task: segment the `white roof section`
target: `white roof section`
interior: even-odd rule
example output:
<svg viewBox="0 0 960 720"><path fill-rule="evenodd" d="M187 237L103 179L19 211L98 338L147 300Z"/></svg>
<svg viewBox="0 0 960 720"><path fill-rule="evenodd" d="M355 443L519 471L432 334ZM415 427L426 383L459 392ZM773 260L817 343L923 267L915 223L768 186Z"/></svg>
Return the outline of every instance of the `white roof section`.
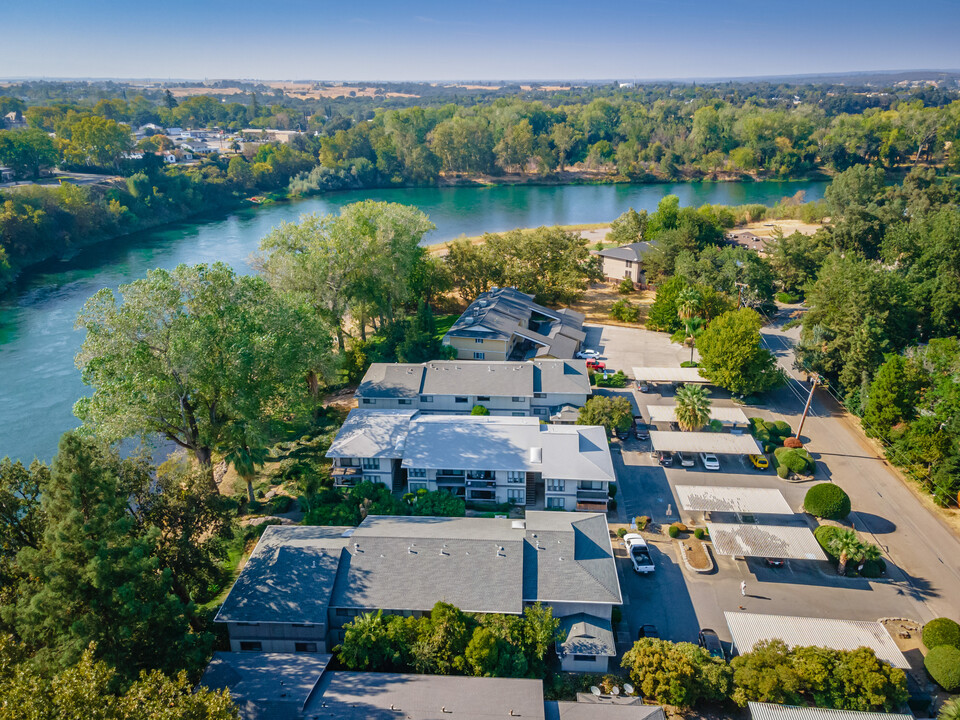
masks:
<svg viewBox="0 0 960 720"><path fill-rule="evenodd" d="M352 409L326 454L326 457L337 458L341 457L354 458L392 458L397 459L403 457L404 443L411 419L417 414L417 410L374 410Z"/></svg>
<svg viewBox="0 0 960 720"><path fill-rule="evenodd" d="M752 720L914 720L914 716L910 714L854 711L848 710L839 710L815 707L801 707L768 703L748 702Z"/></svg>
<svg viewBox="0 0 960 720"><path fill-rule="evenodd" d="M814 560L826 560L825 556L809 527L722 523L706 522L707 528L715 550L718 554L732 556L784 558Z"/></svg>
<svg viewBox="0 0 960 720"><path fill-rule="evenodd" d="M689 485L677 485L675 489L682 508L689 511L718 512L749 513L791 514L794 512L778 489L742 487L720 487Z"/></svg>
<svg viewBox="0 0 960 720"><path fill-rule="evenodd" d="M537 417L476 416L455 415L420 415L410 423L403 454L402 467L465 470L496 470L538 472L545 478L612 481L616 480L604 428L597 426L557 425L541 424Z"/></svg>
<svg viewBox="0 0 960 720"><path fill-rule="evenodd" d="M747 425L748 419L741 409L737 408L721 407L711 406L710 411L710 419L719 421L724 423L739 424ZM647 410L650 417L650 421L654 423L661 422L676 422L675 405L647 405Z"/></svg>
<svg viewBox="0 0 960 720"><path fill-rule="evenodd" d="M650 437L653 449L659 451L696 453L700 452L718 454L761 454L762 450L751 435L713 432L649 431Z"/></svg>
<svg viewBox="0 0 960 720"><path fill-rule="evenodd" d="M780 639L790 647L817 646L840 650L854 650L864 646L873 649L878 658L898 668L909 669L909 664L893 639L879 622L783 616L727 611L725 615L733 640L739 652L749 652L758 641L773 639Z"/></svg>
<svg viewBox="0 0 960 720"><path fill-rule="evenodd" d="M698 368L664 367L634 367L633 372L635 380L643 380L656 383L676 382L689 383L708 383L709 381L702 376Z"/></svg>

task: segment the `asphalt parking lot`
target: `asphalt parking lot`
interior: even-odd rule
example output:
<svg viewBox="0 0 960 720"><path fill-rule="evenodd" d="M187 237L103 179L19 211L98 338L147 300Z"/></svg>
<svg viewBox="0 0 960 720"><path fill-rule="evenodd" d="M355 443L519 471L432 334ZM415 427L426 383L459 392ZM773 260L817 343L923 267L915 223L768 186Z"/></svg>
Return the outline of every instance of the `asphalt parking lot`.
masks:
<svg viewBox="0 0 960 720"><path fill-rule="evenodd" d="M789 560L783 568L768 567L763 559L739 559L711 554L717 567L704 575L689 570L682 564L676 544L664 535L647 534L657 571L650 576L637 576L625 556L619 564L625 603L619 641L632 642L642 624L655 624L663 638L679 641L696 641L699 628L712 627L729 647L730 635L723 612L741 610L760 613L873 621L882 617L912 617L925 620L929 614L916 591L917 579L908 577L888 560L889 571L885 579L839 578L828 563L821 561ZM703 525L698 513L681 515L674 489L678 484L775 488L781 491L791 508L799 509L810 483L789 483L778 478L772 469L757 470L742 456L720 456L720 471L706 471L697 458L695 468L660 467L650 453L650 443L631 439L613 444L614 465L618 476L618 516L624 521L644 514L665 527L676 520ZM642 364L672 366L689 357L688 351L670 343L663 334L640 330L602 327L588 335L588 346L598 349L611 368L626 370ZM629 396L638 414L649 420L648 404L673 404L673 388L665 387L643 394L633 388L600 392ZM762 407L743 408L746 415L778 420L784 416ZM779 518L785 524L815 525L806 515ZM717 406L733 406L730 398L717 390L711 397ZM832 476L826 467L817 473L819 482ZM741 596L740 583L746 581L746 596Z"/></svg>

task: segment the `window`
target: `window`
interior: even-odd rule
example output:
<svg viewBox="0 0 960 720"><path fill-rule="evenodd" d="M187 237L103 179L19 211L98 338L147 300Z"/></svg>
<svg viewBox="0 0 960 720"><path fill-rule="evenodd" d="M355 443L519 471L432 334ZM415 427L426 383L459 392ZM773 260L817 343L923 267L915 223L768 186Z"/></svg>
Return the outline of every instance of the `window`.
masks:
<svg viewBox="0 0 960 720"><path fill-rule="evenodd" d="M521 411L515 411L511 413L512 416L517 417L524 417L525 413Z"/></svg>
<svg viewBox="0 0 960 720"><path fill-rule="evenodd" d="M408 478L426 478L426 468L410 468L408 471Z"/></svg>
<svg viewBox="0 0 960 720"><path fill-rule="evenodd" d="M375 400L373 399L367 398L363 398L362 400L362 404L366 405L375 404Z"/></svg>
<svg viewBox="0 0 960 720"><path fill-rule="evenodd" d="M295 642L295 652L304 652L317 653L317 643L313 642Z"/></svg>
<svg viewBox="0 0 960 720"><path fill-rule="evenodd" d="M475 338L475 343L477 343L482 344L484 340L482 339L484 338Z"/></svg>
<svg viewBox="0 0 960 720"><path fill-rule="evenodd" d="M423 491L428 489L426 482L409 482L409 492L415 493L422 489Z"/></svg>
<svg viewBox="0 0 960 720"><path fill-rule="evenodd" d="M362 458L362 465L363 469L368 470L380 470L380 458Z"/></svg>
<svg viewBox="0 0 960 720"><path fill-rule="evenodd" d="M468 402L468 398L464 396L456 396L454 400L455 400L455 403L463 404Z"/></svg>
<svg viewBox="0 0 960 720"><path fill-rule="evenodd" d="M358 467L359 463L357 459L353 458L339 458L337 462L340 467Z"/></svg>
<svg viewBox="0 0 960 720"><path fill-rule="evenodd" d="M432 403L434 400L433 396L427 395L421 395L420 398L421 403Z"/></svg>
<svg viewBox="0 0 960 720"><path fill-rule="evenodd" d="M603 483L600 481L580 481L578 484L578 489L583 490L603 490Z"/></svg>
<svg viewBox="0 0 960 720"><path fill-rule="evenodd" d="M547 497L547 509L559 509L561 510L565 508L565 498L561 497Z"/></svg>
<svg viewBox="0 0 960 720"><path fill-rule="evenodd" d="M480 402L489 402L490 400L490 396L477 396L477 401Z"/></svg>
<svg viewBox="0 0 960 720"><path fill-rule="evenodd" d="M574 655L572 660L579 662L594 662L598 659L596 656L586 655Z"/></svg>
<svg viewBox="0 0 960 720"><path fill-rule="evenodd" d="M553 492L564 492L565 488L565 481L561 479L547 479L547 490Z"/></svg>
<svg viewBox="0 0 960 720"><path fill-rule="evenodd" d="M481 360L485 359L485 353L480 351L475 351L473 354L473 359L480 360Z"/></svg>
<svg viewBox="0 0 960 720"><path fill-rule="evenodd" d="M507 483L521 483L525 481L525 472L521 471L509 471L507 474Z"/></svg>
<svg viewBox="0 0 960 720"><path fill-rule="evenodd" d="M241 641L240 644L240 650L243 652L259 652L262 650L262 646L261 642L257 641Z"/></svg>
<svg viewBox="0 0 960 720"><path fill-rule="evenodd" d="M628 260L624 262L626 263L626 268L632 268L632 261Z"/></svg>
<svg viewBox="0 0 960 720"><path fill-rule="evenodd" d="M524 398L522 397L513 396L510 400L514 403L520 403L524 402Z"/></svg>
<svg viewBox="0 0 960 720"><path fill-rule="evenodd" d="M511 488L507 492L507 497L510 502L517 504L525 504L525 489Z"/></svg>
<svg viewBox="0 0 960 720"><path fill-rule="evenodd" d="M534 415L542 416L547 415L549 414L549 410L546 408L534 408L533 411Z"/></svg>
<svg viewBox="0 0 960 720"><path fill-rule="evenodd" d="M239 622L237 624L238 627L255 627L259 626L259 623Z"/></svg>
<svg viewBox="0 0 960 720"><path fill-rule="evenodd" d="M547 394L542 392L536 392L538 393L534 393L534 398L539 399L543 399L547 397Z"/></svg>
<svg viewBox="0 0 960 720"><path fill-rule="evenodd" d="M398 402L399 405L410 405L412 404L412 400L410 399L399 399Z"/></svg>

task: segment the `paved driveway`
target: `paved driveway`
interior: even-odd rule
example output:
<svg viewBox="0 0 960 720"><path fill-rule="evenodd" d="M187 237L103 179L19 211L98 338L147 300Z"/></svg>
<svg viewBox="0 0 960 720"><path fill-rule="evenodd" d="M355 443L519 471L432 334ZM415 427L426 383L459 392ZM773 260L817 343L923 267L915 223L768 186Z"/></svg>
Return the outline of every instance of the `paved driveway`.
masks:
<svg viewBox="0 0 960 720"><path fill-rule="evenodd" d="M628 376L633 377L632 368L636 366L679 366L680 362L689 359L689 349L670 342L669 338L666 334L645 330L615 326L585 325L584 330L587 336L582 346L600 351L600 358L613 370L623 370Z"/></svg>
<svg viewBox="0 0 960 720"><path fill-rule="evenodd" d="M926 621L938 615L957 616L956 598L960 596L960 542L936 521L906 487L884 467L884 463L866 449L834 410L815 401L813 414L804 429L805 440L818 461L817 481L833 481L845 488L854 502L854 525L885 550L888 567L887 579L839 578L825 562L789 561L785 568L769 568L762 560L715 557L716 569L707 575L691 572L680 563L675 544L663 536L652 537L657 571L650 577L636 577L625 558L620 564L625 602L623 610L628 636L634 640L641 624L654 623L666 639L694 640L699 627L713 627L724 641L731 640L722 612L741 609L761 613L866 620L898 615ZM738 456L720 456L721 471L707 472L698 462L696 468L661 468L650 456L650 445L633 439L614 445L614 463L619 481L618 504L624 518L646 515L665 525L680 519L674 488L678 483L779 488L792 508L800 508L809 483L785 483L770 470L758 471ZM588 337L613 366L677 365L685 352L659 333L604 326L590 331ZM772 394L767 405L744 408L746 415L787 420L796 429L802 409L802 388L796 387ZM640 394L633 389L604 392L627 395L647 420L647 404L673 404L672 391L665 387L663 393ZM731 405L728 395L716 389L711 397L717 405ZM747 582L747 597L740 596L740 581ZM809 522L801 516L791 522Z"/></svg>

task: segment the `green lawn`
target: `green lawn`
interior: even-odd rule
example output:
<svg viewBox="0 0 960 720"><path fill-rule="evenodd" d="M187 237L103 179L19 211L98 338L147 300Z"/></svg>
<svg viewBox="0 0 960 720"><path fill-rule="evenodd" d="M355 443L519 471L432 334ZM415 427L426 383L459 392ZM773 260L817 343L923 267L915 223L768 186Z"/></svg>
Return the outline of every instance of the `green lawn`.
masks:
<svg viewBox="0 0 960 720"><path fill-rule="evenodd" d="M460 316L459 314L452 314L450 315L440 315L435 318L436 328L435 339L439 342L442 338Z"/></svg>

